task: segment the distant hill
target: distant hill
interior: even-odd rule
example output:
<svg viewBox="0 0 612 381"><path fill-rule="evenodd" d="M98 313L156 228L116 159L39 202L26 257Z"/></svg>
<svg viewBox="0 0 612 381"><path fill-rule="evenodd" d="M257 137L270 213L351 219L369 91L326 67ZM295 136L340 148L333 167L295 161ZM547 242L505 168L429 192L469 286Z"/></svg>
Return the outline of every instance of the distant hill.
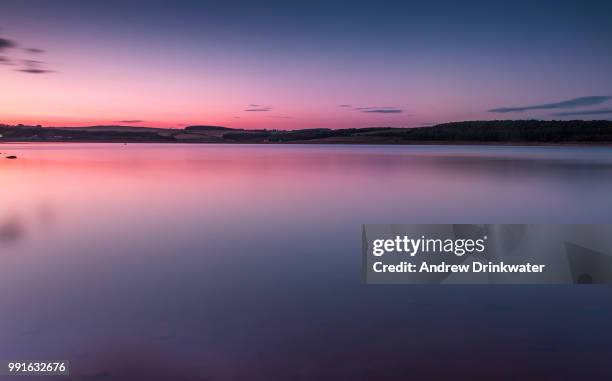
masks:
<svg viewBox="0 0 612 381"><path fill-rule="evenodd" d="M189 126L185 127L185 130L190 131L210 131L229 130L236 130L231 128L219 126L201 125L192 125L194 126Z"/></svg>
<svg viewBox="0 0 612 381"><path fill-rule="evenodd" d="M567 144L571 143L612 144L612 121L579 121L497 120L499 121L470 121L439 124L431 127L407 128L378 127L341 129L305 129L284 131L280 130L252 130L234 129L226 127L201 125L189 126L182 129L169 129L149 127L120 126L53 127L0 125L0 141L67 141L90 142L175 142L198 143L245 143L276 144L280 143L327 144L498 144Z"/></svg>
<svg viewBox="0 0 612 381"><path fill-rule="evenodd" d="M168 130L164 128L146 127L133 126L115 125L96 125L94 126L74 127L70 127L70 129L78 130L97 131L116 131L120 132L125 131L139 132L148 131L163 131ZM50 127L53 128L66 129L69 127Z"/></svg>
<svg viewBox="0 0 612 381"><path fill-rule="evenodd" d="M402 138L407 140L428 141L446 140L451 141L500 142L536 142L549 143L572 142L612 142L612 121L584 121L580 120L566 121L548 121L526 120L515 121L501 120L499 121L472 121L447 123L425 128L411 129L402 133Z"/></svg>

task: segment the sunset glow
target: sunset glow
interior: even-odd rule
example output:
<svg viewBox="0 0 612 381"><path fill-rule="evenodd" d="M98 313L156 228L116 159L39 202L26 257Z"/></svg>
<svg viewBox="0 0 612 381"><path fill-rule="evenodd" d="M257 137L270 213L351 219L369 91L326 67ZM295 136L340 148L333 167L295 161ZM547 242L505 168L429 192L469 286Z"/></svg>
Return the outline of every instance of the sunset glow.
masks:
<svg viewBox="0 0 612 381"><path fill-rule="evenodd" d="M277 4L185 2L171 6L155 2L110 5L114 2L60 2L31 4L15 1L3 3L0 13L0 38L11 43L0 45L0 123L69 126L101 124L121 124L178 128L191 124L208 124L251 129L336 128L378 126L420 126L455 120L526 118L564 119L545 109L501 114L487 111L496 108L557 102L584 96L611 95L612 79L608 74L612 55L608 45L612 30L611 23L592 21L605 15L594 6L520 5L510 8L489 3L463 5L454 13L455 2L437 2L417 5L358 3L340 12L333 3ZM600 120L612 117L612 111L599 115ZM550 35L563 43L551 44ZM440 8L449 10L442 15L437 13Z"/></svg>

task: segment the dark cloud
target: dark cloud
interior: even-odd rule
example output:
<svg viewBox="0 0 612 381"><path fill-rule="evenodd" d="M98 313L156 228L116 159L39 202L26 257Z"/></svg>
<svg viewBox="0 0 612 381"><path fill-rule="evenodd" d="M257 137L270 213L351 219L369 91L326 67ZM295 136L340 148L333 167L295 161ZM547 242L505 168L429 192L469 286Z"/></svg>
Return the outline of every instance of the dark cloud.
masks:
<svg viewBox="0 0 612 381"><path fill-rule="evenodd" d="M26 68L22 69L18 69L17 71L26 73L35 74L43 74L55 72L51 70L42 69Z"/></svg>
<svg viewBox="0 0 612 381"><path fill-rule="evenodd" d="M612 108L608 108L606 109L586 110L582 111L566 112L553 113L552 116L582 116L595 115L612 114Z"/></svg>
<svg viewBox="0 0 612 381"><path fill-rule="evenodd" d="M140 123L144 122L144 120L134 119L130 119L126 120L121 120L113 121L116 123Z"/></svg>
<svg viewBox="0 0 612 381"><path fill-rule="evenodd" d="M346 104L342 104L337 106L340 108L351 108L355 110L359 111L363 113L372 113L393 114L402 113L405 111L397 107L391 106L387 106L365 107L354 107L351 105Z"/></svg>
<svg viewBox="0 0 612 381"><path fill-rule="evenodd" d="M517 107L503 107L489 110L489 112L499 113L518 112L522 112L531 110L552 109L574 108L586 106L598 105L612 99L610 96L587 96L555 103L543 104L529 106Z"/></svg>
<svg viewBox="0 0 612 381"><path fill-rule="evenodd" d="M51 70L49 70L45 68L45 62L34 60L22 60L23 67L24 68L16 70L18 71L26 73L35 74L42 74L54 72Z"/></svg>
<svg viewBox="0 0 612 381"><path fill-rule="evenodd" d="M355 108L355 109L364 113L380 113L387 114L402 113L403 111L404 110L394 107L390 107L384 106L386 107L359 107Z"/></svg>
<svg viewBox="0 0 612 381"><path fill-rule="evenodd" d="M25 51L28 53L36 54L40 54L45 53L45 50L37 48L24 48L24 52Z"/></svg>
<svg viewBox="0 0 612 381"><path fill-rule="evenodd" d="M0 38L0 51L4 50L5 49L13 48L17 47L17 43L13 41L8 39Z"/></svg>
<svg viewBox="0 0 612 381"><path fill-rule="evenodd" d="M26 59L21 61L22 68L15 70L20 72L34 74L41 74L50 73L54 71L46 68L46 63L41 61L31 60ZM0 38L0 52L4 51L9 49L18 47L18 43L12 40ZM4 56L0 56L0 65L15 65L13 58L8 57ZM36 48L23 48L23 51L34 54L40 54L46 52L42 49Z"/></svg>
<svg viewBox="0 0 612 381"><path fill-rule="evenodd" d="M271 111L272 109L272 107L268 106L264 106L256 104L249 104L246 109L242 110L244 111L251 112L264 112Z"/></svg>
<svg viewBox="0 0 612 381"><path fill-rule="evenodd" d="M371 110L366 110L361 112L368 113L385 113L383 114L390 113L401 113L404 111L400 109L375 109Z"/></svg>

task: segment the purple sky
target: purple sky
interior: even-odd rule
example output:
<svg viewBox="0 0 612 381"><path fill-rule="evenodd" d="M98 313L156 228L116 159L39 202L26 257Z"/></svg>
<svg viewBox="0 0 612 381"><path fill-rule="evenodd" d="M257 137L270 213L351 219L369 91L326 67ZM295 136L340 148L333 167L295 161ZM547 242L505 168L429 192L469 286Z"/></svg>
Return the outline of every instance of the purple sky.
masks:
<svg viewBox="0 0 612 381"><path fill-rule="evenodd" d="M74 1L51 2L7 0L0 7L0 123L29 123L49 125L120 124L178 127L189 124L210 124L247 128L333 128L379 126L418 126L447 121L481 119L611 119L612 111L612 53L612 7L609 2L580 1L497 2L493 1L363 2L234 2L180 1L176 2Z"/></svg>

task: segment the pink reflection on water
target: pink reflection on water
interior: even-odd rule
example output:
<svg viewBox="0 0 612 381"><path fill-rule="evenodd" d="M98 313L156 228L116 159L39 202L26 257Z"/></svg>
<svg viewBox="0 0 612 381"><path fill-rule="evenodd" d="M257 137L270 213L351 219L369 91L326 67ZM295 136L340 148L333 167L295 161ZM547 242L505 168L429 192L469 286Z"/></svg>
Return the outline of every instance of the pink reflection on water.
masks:
<svg viewBox="0 0 612 381"><path fill-rule="evenodd" d="M247 353L259 351L261 342L266 342L269 358L282 358L288 338L305 347L312 345L302 332L319 332L315 321L301 316L333 316L342 321L355 321L352 312L359 311L356 331L371 330L398 314L397 302L379 305L385 294L360 289L359 228L362 223L605 222L612 213L608 197L612 190L612 150L604 148L302 146L111 144L14 144L1 146L1 151L17 154L18 160L0 160L0 251L0 296L4 310L0 328L0 358L71 358L81 364L99 364L105 350L129 345L148 348L154 353L182 353L209 364L208 370L215 375L241 375L259 363ZM243 360L245 369L228 370L217 364L231 364ZM398 290L399 297L419 300L419 294ZM428 318L452 314L441 305ZM84 369L85 376L106 370ZM347 333L339 346L356 337ZM376 316L362 312L365 308L376 311ZM90 352L94 359L82 360Z"/></svg>

